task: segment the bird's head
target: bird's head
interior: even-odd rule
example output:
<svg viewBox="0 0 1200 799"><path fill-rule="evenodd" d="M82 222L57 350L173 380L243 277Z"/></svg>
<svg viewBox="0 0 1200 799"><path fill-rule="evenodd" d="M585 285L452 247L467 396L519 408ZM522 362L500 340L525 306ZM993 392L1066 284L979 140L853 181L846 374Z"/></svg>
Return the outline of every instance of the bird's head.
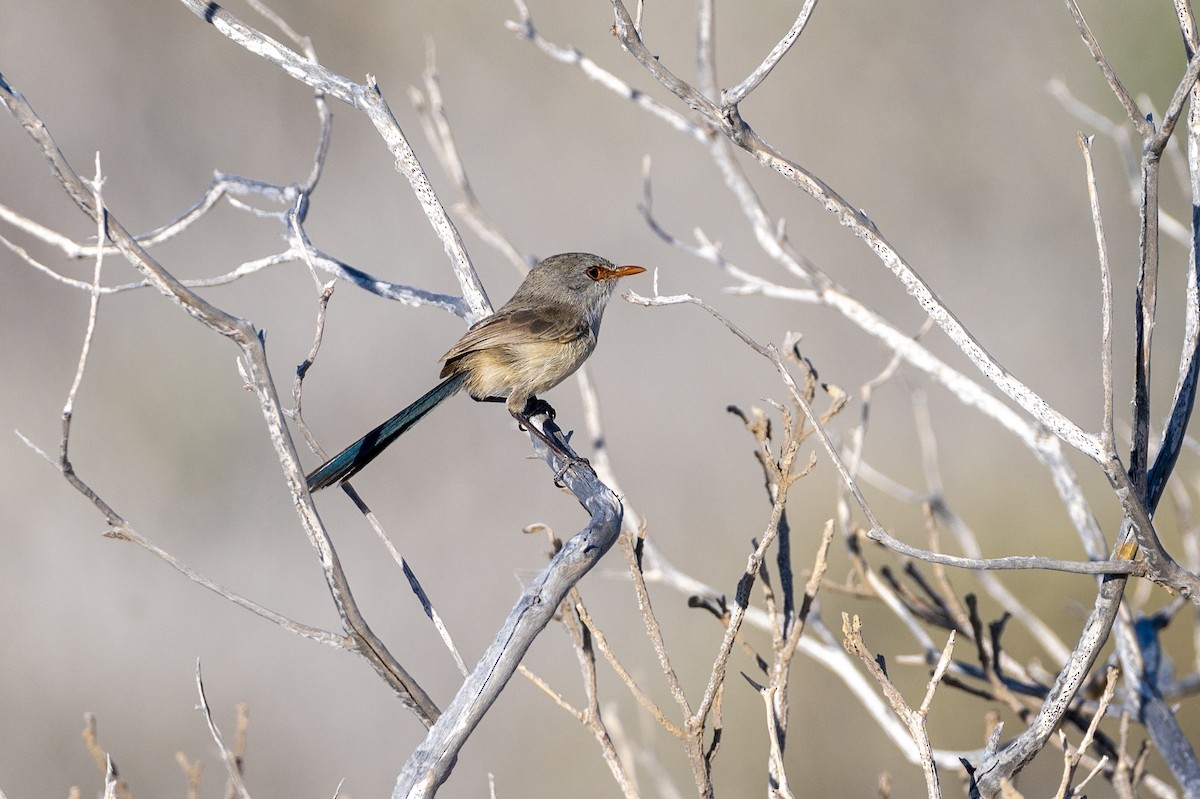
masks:
<svg viewBox="0 0 1200 799"><path fill-rule="evenodd" d="M632 265L617 266L602 257L586 253L563 253L545 258L532 269L518 292L531 298L570 304L578 304L588 311L601 311L614 291L617 279L645 272L643 267Z"/></svg>

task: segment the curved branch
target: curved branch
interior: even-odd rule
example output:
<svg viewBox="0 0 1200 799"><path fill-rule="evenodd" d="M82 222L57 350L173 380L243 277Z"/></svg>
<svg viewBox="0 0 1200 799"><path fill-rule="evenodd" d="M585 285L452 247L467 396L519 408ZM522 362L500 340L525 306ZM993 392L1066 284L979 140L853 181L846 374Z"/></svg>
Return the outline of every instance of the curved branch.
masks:
<svg viewBox="0 0 1200 799"><path fill-rule="evenodd" d="M398 778L392 799L433 796L448 777L460 750L517 669L523 657L539 633L553 617L568 592L601 558L616 541L620 532L623 512L620 500L596 475L590 467L579 468L575 463L567 463L535 436L531 435L534 449L557 470L565 468L563 480L591 515L590 523L566 542L550 563L525 589L490 646L421 744L411 753ZM553 423L546 422L542 428L565 447L561 433Z"/></svg>
<svg viewBox="0 0 1200 799"><path fill-rule="evenodd" d="M1028 728L998 751L989 753L972 775L983 797L999 795L1004 784L1046 746L1054 732L1059 726L1095 663L1110 633L1128 580L1127 576L1109 576L1102 583L1091 613L1067 664L1062 668L1051 689Z"/></svg>

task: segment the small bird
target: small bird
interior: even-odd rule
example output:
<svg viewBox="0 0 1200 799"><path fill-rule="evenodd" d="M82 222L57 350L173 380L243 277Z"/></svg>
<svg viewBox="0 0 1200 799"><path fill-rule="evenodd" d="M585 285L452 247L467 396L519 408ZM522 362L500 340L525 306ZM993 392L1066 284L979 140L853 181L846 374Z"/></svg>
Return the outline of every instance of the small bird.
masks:
<svg viewBox="0 0 1200 799"><path fill-rule="evenodd" d="M595 348L603 314L619 278L645 272L641 266L616 266L602 257L584 253L564 253L545 258L530 271L510 300L491 316L473 325L443 357L442 382L307 476L307 486L312 492L344 481L354 475L441 402L464 388L475 401L503 401L513 417L558 451L562 449L529 422L529 416L550 408L535 396L554 387L576 371Z"/></svg>

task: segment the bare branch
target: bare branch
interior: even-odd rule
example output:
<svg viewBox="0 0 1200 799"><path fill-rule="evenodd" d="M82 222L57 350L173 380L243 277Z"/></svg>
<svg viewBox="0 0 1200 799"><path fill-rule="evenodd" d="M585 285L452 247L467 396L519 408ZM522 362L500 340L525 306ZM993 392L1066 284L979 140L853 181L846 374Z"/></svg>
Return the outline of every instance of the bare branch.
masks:
<svg viewBox="0 0 1200 799"><path fill-rule="evenodd" d="M231 784L237 796L243 799L249 799L249 793L243 781L241 771L241 764L239 758L226 747L219 729L214 721L206 698L204 686L201 674L200 662L197 658L196 673L196 682L200 703L198 707L203 713L211 735L219 749Z"/></svg>
<svg viewBox="0 0 1200 799"><path fill-rule="evenodd" d="M115 762L110 753L103 749L99 744L97 728L97 719L94 713L84 713L85 726L82 732L82 736L89 753L97 767L105 779L105 799L132 799L132 794L125 780L119 777Z"/></svg>
<svg viewBox="0 0 1200 799"><path fill-rule="evenodd" d="M919 710L914 710L907 704L886 673L866 647L861 635L861 622L856 615L852 622L848 614L843 613L843 632L846 650L857 655L867 668L868 672L876 679L895 711L907 725L920 753L927 789L927 796L931 799L941 799L940 781L926 727L928 708L935 690L945 672L953 651L955 633L951 632L928 685L924 700Z"/></svg>
<svg viewBox="0 0 1200 799"><path fill-rule="evenodd" d="M685 718L691 717L693 713L674 668L671 663L657 618L653 612L644 576L635 553L632 535L622 535L620 540L629 570L633 578L635 593L646 630L668 684L671 693Z"/></svg>
<svg viewBox="0 0 1200 799"><path fill-rule="evenodd" d="M181 0L193 13L240 46L280 67L291 77L342 101L366 114L396 159L396 166L408 181L434 231L440 238L458 279L470 311L468 321L474 322L490 313L491 307L457 230L445 212L432 186L373 78L368 78L367 84L358 84L330 71L247 25L220 6L200 0Z"/></svg>
<svg viewBox="0 0 1200 799"><path fill-rule="evenodd" d="M1115 436L1113 428L1113 398L1114 394L1113 377L1112 308L1112 281L1102 217L1091 154L1091 139L1077 133L1078 142L1084 158L1088 192L1096 236L1101 274L1102 320L1102 345L1101 356L1104 405L1101 436L1107 451L1115 451Z"/></svg>
<svg viewBox="0 0 1200 799"><path fill-rule="evenodd" d="M535 673L522 664L518 667L518 671L537 687L561 708L579 721L583 721L584 713L570 704L566 699Z"/></svg>
<svg viewBox="0 0 1200 799"><path fill-rule="evenodd" d="M642 690L612 651L603 632L594 621L584 606L580 604L575 607L580 620L588 629L596 646L605 657L616 674L640 705L647 710L664 729L676 738L683 738L685 734L684 730L668 719L661 709ZM622 548L627 549L628 536L622 536Z"/></svg>
<svg viewBox="0 0 1200 799"><path fill-rule="evenodd" d="M200 788L203 769L203 761L190 761L183 752L176 752L176 761L182 771L187 781L187 799L200 799Z"/></svg>
<svg viewBox="0 0 1200 799"><path fill-rule="evenodd" d="M354 650L353 642L345 636L300 623L260 605L204 576L139 534L127 524L118 524L107 531L104 537L134 543L158 557L189 579L235 604L295 634L337 649Z"/></svg>
<svg viewBox="0 0 1200 799"><path fill-rule="evenodd" d="M733 88L722 92L721 101L723 106L735 106L742 102L770 73L791 48L806 26L815 8L817 0L806 0L791 28L757 68Z"/></svg>
<svg viewBox="0 0 1200 799"><path fill-rule="evenodd" d="M1143 566L1132 561L1066 561L1048 558L1013 556L990 559L966 558L922 550L903 543L887 532L877 518L818 419L805 402L804 408L834 465L838 470L847 489L855 498L871 525L867 536L903 554L941 564L973 569L1044 569L1084 574L1127 574L1140 573ZM758 352L774 362L781 372L787 373L772 346L764 347L751 339L731 322L702 300L690 295L644 297L633 292L627 292L625 296L630 301L646 307L679 304L694 304L701 307L722 322L736 335Z"/></svg>
<svg viewBox="0 0 1200 799"><path fill-rule="evenodd" d="M1008 405L986 391L978 384L937 358L913 337L903 332L864 305L814 265L790 251L780 233L781 226L773 223L742 171L730 154L731 149L725 139L711 141L710 150L730 189L737 197L761 247L792 274L818 288L797 288L782 286L740 269L723 257L718 248L706 242L697 248L685 244L665 231L652 217L647 162L643 208L644 215L652 230L674 246L713 263L743 284L730 289L733 293L754 294L795 301L821 303L836 310L869 335L877 338L908 363L921 370L956 396L967 406L976 408L994 419L1019 438L1050 471L1056 488L1090 556L1099 559L1104 548L1102 536L1071 467L1063 456L1057 439L1047 435L1042 425L1022 417Z"/></svg>
<svg viewBox="0 0 1200 799"><path fill-rule="evenodd" d="M115 243L123 255L165 296L208 328L232 340L238 346L248 374L253 383L273 446L281 463L300 521L319 557L333 598L345 623L352 630L357 652L365 658L426 724L436 717L438 708L374 634L359 611L339 561L307 491L291 435L283 421L283 413L266 358L264 345L251 323L226 313L180 283L144 250L107 210L98 206L81 178L73 171L42 121L27 102L0 74L0 100L26 130L42 152L50 168L77 206L94 220L102 221L106 237ZM67 467L63 474L102 511L112 527L124 526L126 522L104 503Z"/></svg>
<svg viewBox="0 0 1200 799"><path fill-rule="evenodd" d="M567 541L548 566L527 586L491 645L423 741L410 755L393 791L393 798L432 796L448 776L460 749L509 680L536 636L547 624L571 588L593 567L616 540L621 528L622 508L619 499L599 481L591 469L571 469L565 470L563 478L592 516L589 525ZM534 448L547 459L562 457L534 437ZM552 423L546 422L545 428L557 430Z"/></svg>
<svg viewBox="0 0 1200 799"><path fill-rule="evenodd" d="M591 79L640 106L678 131L697 140L704 140L709 133L705 129L646 94L633 88L610 73L602 69L576 49L560 47L546 40L534 26L532 17L524 0L514 0L521 21L507 23L508 28L522 38L531 42L554 60L579 67Z"/></svg>
<svg viewBox="0 0 1200 799"><path fill-rule="evenodd" d="M1153 127L1142 114L1131 96L1122 83L1102 50L1098 41L1093 34L1075 0L1066 0L1067 5L1084 41L1116 97L1124 108L1130 120L1144 139L1153 133Z"/></svg>
<svg viewBox="0 0 1200 799"><path fill-rule="evenodd" d="M522 255L497 226L488 217L475 193L460 157L456 142L444 107L436 64L434 47L431 39L427 44L427 65L424 75L425 94L412 87L409 91L410 100L418 111L427 138L434 146L439 161L463 194L464 201L456 207L467 223L484 241L500 252L524 275L534 263L530 259Z"/></svg>
<svg viewBox="0 0 1200 799"><path fill-rule="evenodd" d="M852 206L823 181L767 144L731 108L718 108L688 84L677 77L647 49L634 29L623 0L612 0L616 16L616 30L623 47L661 84L719 128L733 143L750 153L762 164L810 195L838 218L839 222L865 242L961 351L1001 390L1066 442L1099 463L1105 459L1098 437L1088 433L1049 405L1044 399L1002 367L941 301L929 286L890 244L863 212Z"/></svg>
<svg viewBox="0 0 1200 799"><path fill-rule="evenodd" d="M619 754L601 712L596 670L596 661L592 644L600 640L596 635L598 629L588 615L577 587L571 589L568 600L569 608L564 608L562 619L570 634L582 674L588 707L582 718L583 723L599 744L604 760L626 799L636 799L640 796L634 775L626 768L626 763ZM580 625L584 625L592 635L585 635Z"/></svg>
<svg viewBox="0 0 1200 799"><path fill-rule="evenodd" d="M1068 561L1038 556L1009 556L994 558L979 558L961 557L914 547L899 540L882 528L872 528L867 534L869 538L885 545L900 554L926 561L965 569L980 570L1047 570L1079 574L1102 575L1116 574L1141 576L1145 574L1144 564L1130 560L1090 561Z"/></svg>
<svg viewBox="0 0 1200 799"><path fill-rule="evenodd" d="M1117 668L1109 668L1107 675L1105 689L1099 701L1098 708L1077 749L1065 746L1064 757L1064 771L1059 791L1056 795L1056 799L1063 799L1077 794L1069 787L1084 753L1091 745L1097 730L1115 694L1118 672ZM1102 760L1092 772L1079 784L1081 789L1103 766L1106 760Z"/></svg>
<svg viewBox="0 0 1200 799"><path fill-rule="evenodd" d="M268 267L301 260L376 295L414 306L433 305L465 318L472 312L464 299L384 280L321 252L309 243L300 226L295 208L307 205L309 188L283 187L249 179L218 173L204 197L180 218L153 232L133 237L138 244L147 248L180 234L224 198L234 203L234 197L253 194L265 197L278 204L290 205L293 210L266 212L249 209L260 216L274 217L286 222L292 247L284 252L245 262L230 272L212 277L180 280L180 284L189 288L204 288L226 285ZM0 218L60 250L69 258L94 257L97 252L116 253L119 249L114 246L81 245L0 205ZM88 283L63 276L36 260L23 248L0 235L0 243L35 268L58 282L81 290L92 291ZM114 294L152 286L152 281L144 280L99 288L100 294ZM314 164L314 174L319 172L320 162Z"/></svg>
<svg viewBox="0 0 1200 799"><path fill-rule="evenodd" d="M1147 477L1147 500L1151 508L1156 506L1177 460L1193 408L1200 377L1200 270L1196 267L1200 256L1200 121L1196 107L1200 102L1200 88L1193 81L1190 91L1192 103L1187 124L1187 153L1192 211L1192 222L1189 240L1190 250L1186 274L1184 332L1177 378L1170 416L1164 428L1156 457ZM1195 66L1197 49L1200 45L1200 37L1190 6L1176 3L1177 12L1191 66Z"/></svg>
<svg viewBox="0 0 1200 799"><path fill-rule="evenodd" d="M1000 750L989 752L973 773L983 796L993 796L1002 790L1001 786L1026 765L1046 744L1061 722L1095 662L1108 636L1117 613L1127 580L1120 576L1109 576L1102 582L1092 610L1069 660L1062 668L1054 684L1025 731L1014 738Z"/></svg>

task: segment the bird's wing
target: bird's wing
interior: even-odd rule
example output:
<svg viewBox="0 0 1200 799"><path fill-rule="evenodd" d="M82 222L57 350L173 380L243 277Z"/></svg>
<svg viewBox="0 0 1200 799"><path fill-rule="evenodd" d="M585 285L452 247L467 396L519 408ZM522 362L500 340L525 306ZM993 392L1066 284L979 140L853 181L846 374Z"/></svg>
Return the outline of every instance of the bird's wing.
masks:
<svg viewBox="0 0 1200 799"><path fill-rule="evenodd" d="M447 363L470 352L484 349L529 343L531 339L543 342L565 343L590 335L590 327L587 321L568 309L559 309L553 306L545 306L536 310L526 309L503 310L473 326L463 336L441 359Z"/></svg>

